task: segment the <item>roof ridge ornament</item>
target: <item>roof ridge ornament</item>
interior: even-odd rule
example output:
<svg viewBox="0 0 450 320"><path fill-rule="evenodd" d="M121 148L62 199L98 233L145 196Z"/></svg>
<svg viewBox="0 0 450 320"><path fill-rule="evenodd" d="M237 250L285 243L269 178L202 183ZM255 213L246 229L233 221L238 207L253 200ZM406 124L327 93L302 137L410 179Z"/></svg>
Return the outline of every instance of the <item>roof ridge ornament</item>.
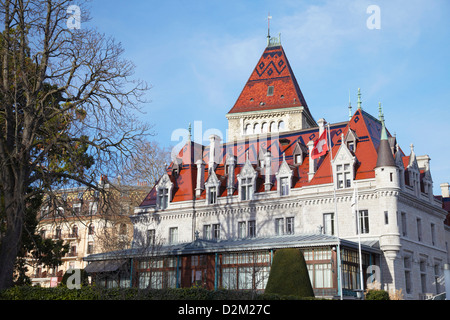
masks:
<svg viewBox="0 0 450 320"><path fill-rule="evenodd" d="M361 104L362 106L361 95L361 90L362 89L358 88L358 110L362 110Z"/></svg>

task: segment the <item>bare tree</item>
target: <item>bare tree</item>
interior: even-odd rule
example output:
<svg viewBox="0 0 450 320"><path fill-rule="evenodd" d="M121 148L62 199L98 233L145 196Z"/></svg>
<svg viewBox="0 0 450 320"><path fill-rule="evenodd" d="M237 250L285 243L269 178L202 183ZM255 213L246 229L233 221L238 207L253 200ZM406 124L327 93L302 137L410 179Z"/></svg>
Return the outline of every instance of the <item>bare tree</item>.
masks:
<svg viewBox="0 0 450 320"><path fill-rule="evenodd" d="M136 184L143 184L151 186L163 175L166 169L166 165L171 162L170 155L170 149L162 147L155 141L140 141L137 147L137 152L129 157L123 167L122 178L124 182L131 185Z"/></svg>
<svg viewBox="0 0 450 320"><path fill-rule="evenodd" d="M38 195L47 194L52 195L53 191L68 185L81 185L101 191L96 182L101 173L113 172L135 151L136 143L152 128L138 120L136 114L149 87L144 82L132 80L135 65L123 58L123 48L115 40L87 27L85 22L90 18L83 1L77 3L80 12L82 29L69 29L67 22L74 17L68 7L74 3L68 0L0 0L0 13L3 31L0 35L0 152L0 193L2 200L0 214L0 290L12 285L13 271L23 229L27 201Z"/></svg>

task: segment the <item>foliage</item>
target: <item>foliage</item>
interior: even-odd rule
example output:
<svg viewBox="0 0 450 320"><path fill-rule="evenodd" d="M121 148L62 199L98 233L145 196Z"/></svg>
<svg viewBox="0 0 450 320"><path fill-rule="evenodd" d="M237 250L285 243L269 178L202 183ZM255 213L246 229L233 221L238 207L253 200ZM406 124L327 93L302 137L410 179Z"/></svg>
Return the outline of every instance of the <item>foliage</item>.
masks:
<svg viewBox="0 0 450 320"><path fill-rule="evenodd" d="M84 269L70 269L63 275L60 285L66 287L67 287L67 281L71 275L72 276L75 272L80 272L80 281L81 281L80 285L85 286L86 286L89 284L88 279L88 275Z"/></svg>
<svg viewBox="0 0 450 320"><path fill-rule="evenodd" d="M65 286L61 286L54 288L48 288L25 286L18 286L0 291L0 300L242 300L296 300L301 299L297 296L288 296L273 294L255 294L250 291L242 291L221 289L216 291L212 291L201 288L183 288L161 289L146 289L142 290L137 288L117 288L107 289L94 286L83 286L79 289L69 289Z"/></svg>
<svg viewBox="0 0 450 320"><path fill-rule="evenodd" d="M21 251L34 241L42 258L51 264L63 251L62 242L54 251L50 242L42 242L33 235L31 224L27 226L29 201L45 194L49 195L52 206L56 209L61 200L55 189L84 186L88 189L103 192L97 181L102 174L117 173L121 165L136 149L136 143L149 134L150 126L141 121L135 113L146 100L142 98L149 88L143 81L133 79L134 64L123 58L124 50L120 44L86 25L76 31L67 28L67 19L71 16L67 10L72 0L28 0L25 5L20 1L0 1L0 13L2 24L0 35L0 136L0 192L1 199L0 214L0 289L12 287L14 270L18 270L20 284L28 282L20 276L27 270L23 260L19 261L25 255ZM83 22L90 20L86 0L76 2L82 12ZM24 234L30 239L22 239Z"/></svg>
<svg viewBox="0 0 450 320"><path fill-rule="evenodd" d="M301 297L314 297L314 293L311 284L305 260L301 251L297 249L280 249L275 252L274 258L265 292L267 294L274 294Z"/></svg>
<svg viewBox="0 0 450 320"><path fill-rule="evenodd" d="M41 265L50 268L54 268L61 265L63 256L69 251L69 245L60 240L43 239L37 232L36 228L38 224L36 213L42 205L42 196L38 195L28 199L27 203L24 227L24 231L21 236L19 252L15 264L15 272L14 285L24 285L31 284L31 280L27 275L29 265L32 264Z"/></svg>
<svg viewBox="0 0 450 320"><path fill-rule="evenodd" d="M365 296L365 299L368 300L390 300L390 297L388 292L384 290L379 290L371 289L373 290L368 290Z"/></svg>

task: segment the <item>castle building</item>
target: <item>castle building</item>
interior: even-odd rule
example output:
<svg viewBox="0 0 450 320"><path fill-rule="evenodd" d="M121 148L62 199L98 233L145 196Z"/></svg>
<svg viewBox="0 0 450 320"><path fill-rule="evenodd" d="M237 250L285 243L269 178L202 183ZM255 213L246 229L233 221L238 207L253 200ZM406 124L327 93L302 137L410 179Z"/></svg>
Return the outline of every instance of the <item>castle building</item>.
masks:
<svg viewBox="0 0 450 320"><path fill-rule="evenodd" d="M218 136L212 135L208 146L189 140L130 218L135 228L132 249L91 255L84 259L90 263L85 269L92 274L105 274L113 261L119 261L114 269L118 282L142 288L187 287L198 284L210 289L222 288L264 290L274 253L280 248L297 248L303 252L315 295L323 297L355 296L376 280L384 290L403 294L403 299L420 299L443 292L443 267L449 261L448 246L450 230L444 223L447 212L442 206L442 201L434 196L429 156L417 156L412 145L404 150L386 128L381 106L377 118L363 110L360 92L357 109L341 122L329 124L323 118L315 120L297 82L279 38L269 38L267 46L234 105L227 114L229 141L223 143ZM327 136L330 149L317 158L312 155L320 136Z"/></svg>

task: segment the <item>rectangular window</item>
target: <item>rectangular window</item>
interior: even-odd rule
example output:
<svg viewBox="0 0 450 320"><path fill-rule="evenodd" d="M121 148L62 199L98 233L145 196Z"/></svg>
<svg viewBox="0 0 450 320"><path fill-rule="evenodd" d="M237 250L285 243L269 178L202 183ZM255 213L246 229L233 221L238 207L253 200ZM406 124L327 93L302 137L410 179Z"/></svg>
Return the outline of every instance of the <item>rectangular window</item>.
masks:
<svg viewBox="0 0 450 320"><path fill-rule="evenodd" d="M146 238L147 236L146 242L148 246L150 246L155 244L155 229L150 229L146 231L148 232L147 233Z"/></svg>
<svg viewBox="0 0 450 320"><path fill-rule="evenodd" d="M325 234L330 235L334 235L334 213L326 213L323 215L324 233Z"/></svg>
<svg viewBox="0 0 450 320"><path fill-rule="evenodd" d="M220 239L220 224L214 224L213 227L213 232L212 237L215 241L216 240Z"/></svg>
<svg viewBox="0 0 450 320"><path fill-rule="evenodd" d="M436 224L431 223L431 237L432 245L435 245L436 243L435 225Z"/></svg>
<svg viewBox="0 0 450 320"><path fill-rule="evenodd" d="M168 206L168 195L169 191L168 188L161 188L160 190L159 188L158 201L158 207L163 210L167 208Z"/></svg>
<svg viewBox="0 0 450 320"><path fill-rule="evenodd" d="M384 211L384 220L386 225L390 223L389 222L388 211Z"/></svg>
<svg viewBox="0 0 450 320"><path fill-rule="evenodd" d="M255 237L256 235L256 221L254 220L250 221L248 221L248 237Z"/></svg>
<svg viewBox="0 0 450 320"><path fill-rule="evenodd" d="M421 260L420 263L420 269L421 285L422 293L426 293L427 291L426 273L427 272L426 267L426 260Z"/></svg>
<svg viewBox="0 0 450 320"><path fill-rule="evenodd" d="M246 222L244 221L242 221L238 223L238 237L241 238L241 239L246 237Z"/></svg>
<svg viewBox="0 0 450 320"><path fill-rule="evenodd" d="M237 289L237 268L231 267L233 268L222 268L222 287L229 290L233 290Z"/></svg>
<svg viewBox="0 0 450 320"><path fill-rule="evenodd" d="M365 234L369 233L369 219L368 210L360 210L359 213L359 226L361 234Z"/></svg>
<svg viewBox="0 0 450 320"><path fill-rule="evenodd" d="M419 218L417 218L417 229L418 241L422 241L422 230L421 219Z"/></svg>
<svg viewBox="0 0 450 320"><path fill-rule="evenodd" d="M342 173L338 173L337 176L337 188L339 189L343 188L344 184L343 175Z"/></svg>
<svg viewBox="0 0 450 320"><path fill-rule="evenodd" d="M289 187L290 189L289 183L289 179L286 177L284 177L280 179L280 192L281 196L285 196L289 195Z"/></svg>
<svg viewBox="0 0 450 320"><path fill-rule="evenodd" d="M288 217L290 218L286 218L286 234L294 234L294 217Z"/></svg>
<svg viewBox="0 0 450 320"><path fill-rule="evenodd" d="M317 288L331 288L332 286L332 269L331 264L315 264L314 267L314 274L315 272L314 281L314 287Z"/></svg>
<svg viewBox="0 0 450 320"><path fill-rule="evenodd" d="M217 202L217 187L210 187L209 190L209 204L216 204Z"/></svg>
<svg viewBox="0 0 450 320"><path fill-rule="evenodd" d="M274 92L274 86L268 86L267 95L268 96L273 96Z"/></svg>
<svg viewBox="0 0 450 320"><path fill-rule="evenodd" d="M402 232L402 236L407 236L407 222L406 213L402 212L401 212L401 222Z"/></svg>
<svg viewBox="0 0 450 320"><path fill-rule="evenodd" d="M284 233L284 218L276 218L275 221L275 231L276 235L283 235Z"/></svg>
<svg viewBox="0 0 450 320"><path fill-rule="evenodd" d="M346 188L350 188L351 186L351 179L350 174L349 172L345 172L344 174L345 178L345 186Z"/></svg>
<svg viewBox="0 0 450 320"><path fill-rule="evenodd" d="M178 242L178 229L177 227L173 227L169 229L169 244L174 244Z"/></svg>
<svg viewBox="0 0 450 320"><path fill-rule="evenodd" d="M409 257L404 257L404 261L405 279L405 285L406 293L409 294L410 294L412 289L411 284L411 258Z"/></svg>
<svg viewBox="0 0 450 320"><path fill-rule="evenodd" d="M241 180L241 200L252 200L253 196L253 189L252 178L244 178L242 179Z"/></svg>
<svg viewBox="0 0 450 320"><path fill-rule="evenodd" d="M203 228L203 237L206 241L207 240L211 239L211 225L204 225Z"/></svg>

